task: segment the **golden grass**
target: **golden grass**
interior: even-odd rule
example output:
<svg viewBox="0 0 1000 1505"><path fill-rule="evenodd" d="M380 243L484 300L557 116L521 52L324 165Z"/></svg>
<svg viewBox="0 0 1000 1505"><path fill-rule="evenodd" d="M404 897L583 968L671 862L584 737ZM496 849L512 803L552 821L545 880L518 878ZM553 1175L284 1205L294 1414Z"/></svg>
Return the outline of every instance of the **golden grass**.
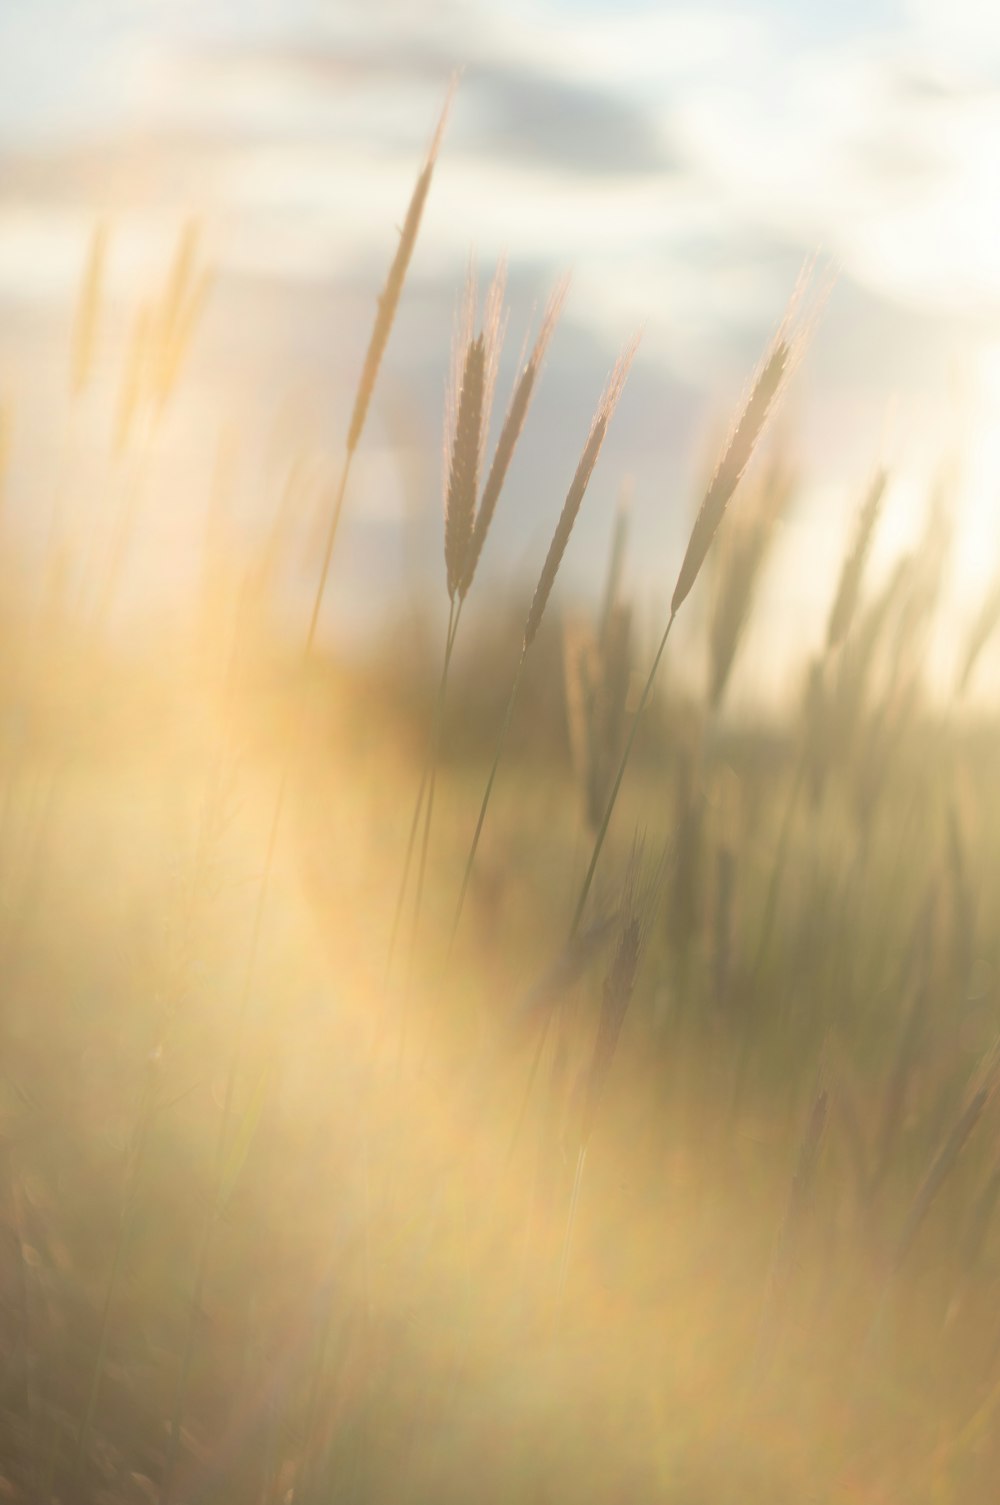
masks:
<svg viewBox="0 0 1000 1505"><path fill-rule="evenodd" d="M80 600L53 588L41 612L7 551L0 616L7 652L0 664L0 1212L0 1486L8 1499L118 1502L534 1499L783 1502L992 1505L997 1474L997 939L989 920L1000 898L994 724L966 724L925 692L921 653L936 625L947 530L945 481L915 553L874 588L865 576L885 478L876 475L849 546L805 701L771 739L733 730L720 709L750 614L766 609L763 558L789 482L779 462L745 499L738 488L802 345L787 322L765 355L706 490L676 579L669 619L639 697L629 695L631 603L622 522L590 621L561 660L552 591L634 354L628 346L597 408L526 613L485 606L461 660L452 657L458 626L566 291L557 287L514 385L489 470L484 447L503 319L503 270L461 339L443 535L450 614L440 670L394 639L389 663L349 670L317 630L347 486L411 261L443 130L443 115L410 202L364 356L315 579L292 647L271 622L271 592L304 490L305 459L290 457L268 540L245 558L214 510L214 556L232 551L227 571L206 569L197 625L127 643L106 632L145 496L126 488L107 546L88 555ZM140 478L166 403L184 402L184 367L207 286L195 226L184 227L166 285L139 316L119 400L117 434ZM742 505L719 559L713 674L703 706L653 695L671 624ZM83 392L100 338L107 233L98 230L84 269L70 379ZM972 626L955 684L963 694L998 620L991 592ZM385 974L417 850L414 918L405 979ZM572 692L583 819L565 730L564 662ZM503 782L496 778L519 694L528 702ZM493 752L470 852L467 830ZM404 813L420 775L407 850Z"/></svg>

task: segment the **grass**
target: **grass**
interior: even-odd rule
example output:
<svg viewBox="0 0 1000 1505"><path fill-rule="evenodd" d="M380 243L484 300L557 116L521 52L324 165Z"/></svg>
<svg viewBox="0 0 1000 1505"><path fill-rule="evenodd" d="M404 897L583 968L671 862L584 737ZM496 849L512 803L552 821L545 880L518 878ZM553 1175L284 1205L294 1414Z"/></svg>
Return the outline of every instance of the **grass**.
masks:
<svg viewBox="0 0 1000 1505"><path fill-rule="evenodd" d="M936 627L944 517L936 503L924 539L882 587L867 576L885 475L870 483L821 642L803 647L810 692L769 735L734 728L722 711L746 629L769 606L762 561L791 482L780 463L741 480L801 347L785 325L764 357L698 512L656 655L637 653L624 525L575 647L563 655L554 584L628 361L619 366L590 433L531 603L509 614L484 597L457 647L457 625L566 290L559 286L513 389L492 466L482 464L503 278L461 340L444 551L451 612L442 668L393 646L387 661L349 668L324 648L319 627L349 475L384 364L440 141L438 127L379 300L299 642L278 631L268 586L298 493L293 465L265 557L217 560L189 622L129 643L106 630L171 407L184 399L184 365L203 293L193 227L126 363L117 411L128 481L105 550L69 551L70 591L51 569L41 603L6 531L0 538L0 1219L0 1492L10 1500L290 1502L555 1499L988 1505L1000 1470L996 1075L1000 805L995 798L996 717L961 707L999 621L994 587L974 619L949 702L928 695L918 651ZM675 617L749 496L757 510L715 574L709 681L697 702L665 693L657 676ZM98 229L84 270L69 379L83 393L101 334L102 279L113 227ZM422 820L415 922L405 978L386 973Z"/></svg>

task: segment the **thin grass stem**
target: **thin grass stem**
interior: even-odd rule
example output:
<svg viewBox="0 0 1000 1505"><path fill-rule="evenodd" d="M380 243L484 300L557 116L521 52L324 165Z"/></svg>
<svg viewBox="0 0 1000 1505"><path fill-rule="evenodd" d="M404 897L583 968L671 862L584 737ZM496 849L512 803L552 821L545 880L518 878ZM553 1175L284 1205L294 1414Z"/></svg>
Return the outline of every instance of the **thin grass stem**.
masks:
<svg viewBox="0 0 1000 1505"><path fill-rule="evenodd" d="M656 675L676 614L674 609L669 618L649 671L621 758L613 786L596 837L591 859L577 903L570 929L569 939L574 940L580 927L604 842L618 795L629 760L640 721L651 693Z"/></svg>
<svg viewBox="0 0 1000 1505"><path fill-rule="evenodd" d="M449 940L448 954L450 958L460 923L489 803L509 729L523 674L527 653L527 644L524 645L518 662L504 714L492 764L484 792L472 841L466 862Z"/></svg>
<svg viewBox="0 0 1000 1505"><path fill-rule="evenodd" d="M451 599L441 673L431 719L426 752L412 818L387 952L385 981L387 986L403 909L424 801L429 787L433 790L449 670L463 602L456 597ZM429 818L425 823L424 847L429 839ZM426 861L426 850L422 854L422 862ZM420 913L418 903L414 913Z"/></svg>

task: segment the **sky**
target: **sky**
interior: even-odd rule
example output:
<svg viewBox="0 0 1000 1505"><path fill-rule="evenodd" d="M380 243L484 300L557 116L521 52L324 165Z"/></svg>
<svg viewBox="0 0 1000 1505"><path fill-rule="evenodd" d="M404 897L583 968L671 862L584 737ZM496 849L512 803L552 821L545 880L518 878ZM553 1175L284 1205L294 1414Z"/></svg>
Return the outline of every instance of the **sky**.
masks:
<svg viewBox="0 0 1000 1505"><path fill-rule="evenodd" d="M250 526L267 510L279 433L302 426L335 465L378 288L450 74L463 70L338 561L342 624L384 593L384 570L440 572L440 427L451 323L471 256L484 282L506 255L511 306L501 392L537 307L563 272L571 292L485 569L498 582L535 568L617 349L641 329L642 346L566 565L567 589L593 590L623 478L633 480L634 587L651 608L668 596L699 483L807 257L836 273L779 422L802 476L800 501L784 531L768 590L775 608L755 647L759 661L781 665L781 632L810 633L823 614L838 554L873 465L884 459L894 474L880 546L882 567L921 527L934 474L961 453L953 587L956 623L1000 557L1000 12L974 0L640 4L622 0L408 0L36 1L0 9L0 386L24 416L12 474L25 513L41 514L26 457L46 448L58 470L49 391L58 391L75 293L95 218L111 224L112 331L165 272L180 225L197 214L214 287L174 423L177 452L162 465L164 489L183 490L193 514L223 428L238 435ZM432 430L431 458L400 479L399 434ZM179 517L165 502L145 528L151 558ZM105 339L106 380L113 384L121 363L121 332Z"/></svg>

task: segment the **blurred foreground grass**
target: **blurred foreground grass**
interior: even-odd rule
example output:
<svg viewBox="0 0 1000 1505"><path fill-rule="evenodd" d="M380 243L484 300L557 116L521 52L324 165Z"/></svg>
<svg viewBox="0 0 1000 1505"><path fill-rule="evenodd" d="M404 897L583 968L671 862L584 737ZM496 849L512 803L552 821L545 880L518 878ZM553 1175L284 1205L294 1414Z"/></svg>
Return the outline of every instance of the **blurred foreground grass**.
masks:
<svg viewBox="0 0 1000 1505"><path fill-rule="evenodd" d="M570 987L552 975L587 850L568 756L522 750L504 770L457 954L447 975L444 941L484 767L478 756L443 766L425 909L409 987L403 963L384 986L391 903L416 769L412 728L375 680L317 667L307 691L309 721L241 1049L233 1140L216 1212L215 1151L244 958L276 779L275 729L296 693L294 665L229 686L225 713L211 683L192 703L190 664L159 672L90 667L107 691L103 708L24 744L7 771L3 888L3 1459L12 1498L144 1499L155 1495L206 1215L218 1222L197 1321L177 1484L180 1498L299 1498L307 1465L318 1497L433 1500L479 1498L989 1500L994 1476L998 1346L995 1118L979 1126L895 1276L892 1258L910 1206L996 1028L997 941L986 920L998 900L992 736L922 726L867 828L839 786L796 820L772 938L753 976L762 905L788 791L789 755L746 736L703 747L696 837L677 843L689 750L676 738L648 751L629 786L597 911L613 906L635 822L670 852L637 988L598 1117L558 1319L554 1299L581 1104L609 942L596 946ZM128 1219L85 1484L68 1482L122 1216ZM555 1011L537 1090L512 1157L508 1155L542 1011ZM816 1101L825 1120L804 1196L791 1189Z"/></svg>
<svg viewBox="0 0 1000 1505"><path fill-rule="evenodd" d="M479 486L504 277L494 279L478 334L472 286L459 339L445 541L450 608L443 673L409 622L367 668L336 661L316 634L339 515L428 191L439 126L380 298L298 649L275 590L301 458L295 456L268 540L242 555L209 519L201 594L169 627L115 614L144 500L144 483L204 294L194 231L185 232L167 288L138 316L97 532L55 507L41 576L0 537L0 1493L23 1501L480 1501L844 1502L992 1505L1000 1472L1000 1234L997 1227L998 829L996 718L966 704L965 688L1000 619L1000 593L985 600L950 695L930 694L925 669L947 551L947 497L934 485L924 537L879 587L864 578L885 476L870 485L820 644L779 728L739 728L722 710L772 535L794 486L781 457L737 488L799 348L786 323L771 344L701 503L662 639L708 559L710 677L704 698L655 685L625 584L623 524L616 533L599 610L559 628L548 599L635 348L627 345L585 436L527 617L491 602L451 657L477 556L565 293L555 292ZM103 242L96 236L78 324L73 391L85 385ZM415 883L400 883L412 829Z"/></svg>

